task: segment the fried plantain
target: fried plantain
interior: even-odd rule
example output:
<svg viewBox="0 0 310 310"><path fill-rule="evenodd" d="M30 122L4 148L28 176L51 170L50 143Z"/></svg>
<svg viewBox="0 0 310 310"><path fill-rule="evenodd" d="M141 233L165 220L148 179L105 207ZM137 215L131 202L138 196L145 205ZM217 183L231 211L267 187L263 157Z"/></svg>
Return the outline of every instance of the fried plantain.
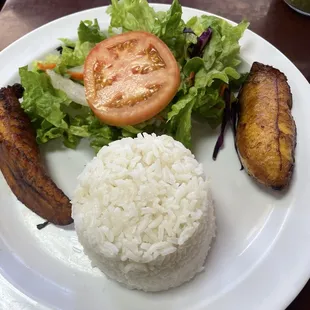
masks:
<svg viewBox="0 0 310 310"><path fill-rule="evenodd" d="M48 221L57 225L65 225L69 224L73 221L71 217L71 204L68 198L55 184L47 174L45 168L41 162L39 150L35 137L35 133L32 128L30 120L21 107L18 99L22 96L23 88L18 84L13 85L15 86L0 89L0 168L9 186L18 199L30 209Z"/></svg>
<svg viewBox="0 0 310 310"><path fill-rule="evenodd" d="M281 189L288 185L291 178L294 166L295 160L294 156L296 143L296 125L291 113L292 105L292 97L286 76L277 69L254 61L250 73L239 94L239 114L236 137L236 142L242 163L249 175L253 177L259 182L274 189Z"/></svg>

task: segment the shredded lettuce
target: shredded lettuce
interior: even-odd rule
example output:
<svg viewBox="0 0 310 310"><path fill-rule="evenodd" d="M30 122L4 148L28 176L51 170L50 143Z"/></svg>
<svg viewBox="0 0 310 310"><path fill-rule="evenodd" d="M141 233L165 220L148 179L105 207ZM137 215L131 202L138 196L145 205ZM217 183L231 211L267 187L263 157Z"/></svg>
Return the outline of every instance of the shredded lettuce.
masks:
<svg viewBox="0 0 310 310"><path fill-rule="evenodd" d="M87 42L82 43L79 41L77 41L74 49L71 48L63 45L62 54L57 63L57 65L55 69L56 72L61 74L65 74L66 70L75 67L83 65L87 56L89 52L95 45L94 43L85 41Z"/></svg>
<svg viewBox="0 0 310 310"><path fill-rule="evenodd" d="M75 148L82 138L86 137L90 138L90 145L97 151L103 146L118 138L120 130L116 128L100 123L89 107L82 106L71 101L64 92L53 89L49 78L46 73L29 71L27 66L19 68L19 73L21 78L21 82L25 90L23 97L22 106L24 110L30 117L36 130L38 144L45 143L52 139L62 138L64 145L70 148Z"/></svg>
<svg viewBox="0 0 310 310"><path fill-rule="evenodd" d="M240 49L239 40L248 26L245 20L235 27L222 19L212 16L193 17L185 24L182 18L182 8L178 0L174 0L168 12L155 12L146 0L127 0L121 1L113 0L107 12L111 15L111 21L109 29L109 34L114 34L113 29L124 31L143 30L155 34L165 42L173 53L180 65L182 81L178 93L170 106L170 110L167 114L167 131L187 147L191 148L191 113L194 111L204 117L212 128L217 127L221 122L223 112L225 105L223 98L218 94L222 83L228 84L233 80L235 85L240 78L237 68L240 63L239 55ZM194 73L193 85L189 85L188 81ZM192 48L194 44L200 44L194 53ZM184 28L191 29L188 33L183 33ZM193 34L198 35L198 41Z"/></svg>
<svg viewBox="0 0 310 310"><path fill-rule="evenodd" d="M82 138L90 138L90 144L96 151L113 140L125 137L133 137L142 131L170 134L190 149L191 145L192 113L199 114L212 128L216 128L221 122L225 103L220 89L226 84L233 90L238 88L244 80L244 75L240 75L237 69L241 61L239 57L240 51L239 41L248 26L247 21L242 21L239 25L235 26L220 18L204 15L200 17L194 17L185 23L182 19L182 8L178 0L174 0L169 10L165 12L156 12L146 0L112 0L111 4L107 10L111 17L110 25L107 31L109 37L121 32L142 30L152 33L160 38L169 48L175 57L179 65L181 76L181 83L177 93L170 104L158 115L152 119L135 126L127 126L120 128L106 125L100 122L88 107L78 105L70 100L65 92L54 89L51 84L49 77L34 64L32 72L26 67L20 68L20 77L25 90L22 106L31 119L36 129L38 143L45 143L52 139L61 138L67 147L74 148ZM106 38L96 19L92 21L81 21L78 27L76 41L65 38L60 39L62 43L61 54L48 56L43 62L47 63L55 63L55 72L65 76L68 69L83 65L90 50L98 43Z"/></svg>
<svg viewBox="0 0 310 310"><path fill-rule="evenodd" d="M100 30L100 29L97 18L93 22L89 20L81 21L78 30L78 34L79 42L82 43L87 42L94 43L98 43L106 39L106 37Z"/></svg>
<svg viewBox="0 0 310 310"><path fill-rule="evenodd" d="M111 20L109 28L109 34L113 35L114 33L113 28L121 28L122 32L133 31L139 30L154 33L154 29L157 28L158 23L156 19L156 14L153 8L149 6L146 0L125 0L121 1L115 0L111 0L111 6L107 9L107 13L111 15Z"/></svg>
<svg viewBox="0 0 310 310"><path fill-rule="evenodd" d="M114 35L116 29L123 32L140 30L152 33L164 41L171 50L178 61L184 54L184 50L185 38L183 34L183 29L185 24L181 17L182 17L182 8L178 0L173 2L170 8L167 12L157 12L150 6L146 0L123 0L125 1L112 0L110 6L106 12L110 14L111 18L110 26L108 31L110 35Z"/></svg>

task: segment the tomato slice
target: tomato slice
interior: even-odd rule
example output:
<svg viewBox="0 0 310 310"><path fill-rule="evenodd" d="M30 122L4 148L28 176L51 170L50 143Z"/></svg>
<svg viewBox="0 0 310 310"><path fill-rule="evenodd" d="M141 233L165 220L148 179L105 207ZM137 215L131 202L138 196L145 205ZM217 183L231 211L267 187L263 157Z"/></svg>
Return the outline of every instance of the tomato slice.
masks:
<svg viewBox="0 0 310 310"><path fill-rule="evenodd" d="M97 44L90 52L85 62L84 69L84 81L86 96L89 105L97 117L105 123L111 125L119 126L134 125L149 119L153 117L165 108L176 94L180 83L180 71L177 63L173 55L167 46L158 37L146 32L136 31L138 32L129 32L111 37Z"/></svg>

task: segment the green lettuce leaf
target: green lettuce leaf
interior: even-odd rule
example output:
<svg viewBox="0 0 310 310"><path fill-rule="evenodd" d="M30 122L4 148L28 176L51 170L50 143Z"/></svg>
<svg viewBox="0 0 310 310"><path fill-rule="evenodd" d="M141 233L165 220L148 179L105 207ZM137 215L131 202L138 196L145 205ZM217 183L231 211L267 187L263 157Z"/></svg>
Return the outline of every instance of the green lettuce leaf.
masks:
<svg viewBox="0 0 310 310"><path fill-rule="evenodd" d="M32 69L32 71L36 72L40 70L38 66L38 63L43 64L55 64L59 63L60 59L60 55L58 54L49 54L42 60L37 60L33 61L31 65Z"/></svg>
<svg viewBox="0 0 310 310"><path fill-rule="evenodd" d="M57 66L55 70L57 73L64 74L68 68L70 68L83 65L87 56L90 51L95 45L94 43L90 42L87 41L82 43L79 41L77 41L74 49L70 48L66 46L63 46L62 54L58 61Z"/></svg>
<svg viewBox="0 0 310 310"><path fill-rule="evenodd" d="M167 12L156 12L157 19L153 31L153 33L163 40L172 52L177 60L177 61L182 62L184 58L187 46L186 39L183 33L183 31L185 24L182 18L182 7L178 0L173 0L171 6Z"/></svg>
<svg viewBox="0 0 310 310"><path fill-rule="evenodd" d="M31 119L37 133L37 141L42 144L52 139L61 138L67 147L74 148L82 138L88 138L92 147L97 151L103 146L114 140L126 137L134 137L141 132L145 132L161 134L166 133L171 135L189 148L191 147L191 117L193 113L198 114L213 128L217 127L221 122L225 104L220 92L224 84L228 84L231 90L238 90L245 77L237 71L240 61L240 48L239 41L248 25L246 20L235 26L219 18L212 16L193 17L186 24L182 19L182 8L178 0L173 0L170 10L163 12L157 12L150 6L146 0L112 0L111 4L107 10L111 17L111 21L108 31L110 35L122 32L143 30L152 33L160 38L169 48L177 60L180 69L181 81L178 92L166 108L156 116L149 120L134 126L116 127L103 124L96 118L90 108L82 106L70 101L66 94L53 88L47 75L38 69L35 63L31 72L26 67L20 68L21 80L25 90L22 106ZM74 41L65 38L61 39L63 46L62 54L48 56L44 61L48 63L56 63L55 71L63 75L71 68L83 65L89 52L96 44L106 38L100 29L97 19L93 21L81 21L78 30L78 40ZM209 27L212 29L212 37L204 49L202 57L190 58L188 51L192 44L197 43L197 37ZM191 33L182 33L185 27L191 28L197 36Z"/></svg>
<svg viewBox="0 0 310 310"><path fill-rule="evenodd" d="M21 106L31 119L36 132L36 139L39 144L45 143L52 139L61 138L65 146L69 148L75 148L82 138L89 138L91 146L97 151L103 146L116 139L120 134L120 129L115 128L101 123L94 115L89 107L82 106L70 101L64 92L54 89L51 84L49 78L45 72L39 72L29 71L27 66L19 69L19 72L22 84L25 89Z"/></svg>
<svg viewBox="0 0 310 310"><path fill-rule="evenodd" d="M113 28L120 29L124 32L141 30L152 33L162 39L168 46L177 59L182 59L185 51L185 37L183 34L183 29L186 25L182 19L182 8L178 0L174 0L170 8L167 12L157 12L150 6L146 0L126 0L120 1L116 0L112 0L111 4L107 10L111 17L111 21L109 29L110 36L114 34Z"/></svg>
<svg viewBox="0 0 310 310"><path fill-rule="evenodd" d="M118 138L120 134L120 129L110 126L103 124L92 114L92 115L88 120L90 136L90 146L97 152L103 147L101 146L107 145Z"/></svg>
<svg viewBox="0 0 310 310"><path fill-rule="evenodd" d="M154 35L155 34L161 38L171 38L175 37L176 34L184 32L183 31L183 27L184 29L185 24L182 19L182 8L179 2L174 0L171 5L171 6L167 12L160 12L156 13L157 20L156 22L157 30L155 27L154 31Z"/></svg>
<svg viewBox="0 0 310 310"><path fill-rule="evenodd" d="M205 118L209 125L213 128L217 127L221 122L225 104L219 92L223 83L232 84L230 88L234 89L244 81L243 76L238 73L237 68L240 63L239 55L240 51L240 46L238 42L248 25L246 21L241 22L238 26L234 26L222 19L212 16L204 15L200 17L193 17L186 23L186 27L191 28L195 33L198 36L209 27L212 29L212 36L210 41L205 48L202 58L196 57L189 59L188 55L184 56L186 60L183 66L181 86L177 95L178 100L171 107L171 112L168 113L168 118L171 123L170 127L175 128L177 122L178 114L183 112L187 105L192 105L191 97L190 93L195 89L196 101L191 109ZM193 34L186 34L186 42L193 42Z"/></svg>
<svg viewBox="0 0 310 310"><path fill-rule="evenodd" d="M94 21L87 20L83 21L81 21L79 26L78 29L78 37L81 44L85 42L96 43L103 41L106 37L100 30L99 24L97 19L94 19Z"/></svg>
<svg viewBox="0 0 310 310"><path fill-rule="evenodd" d="M182 109L178 116L178 121L177 128L175 136L176 139L182 143L186 147L190 149L191 147L191 134L192 122L191 118L193 107L195 103L195 99L194 99L188 103L185 107L186 108Z"/></svg>
<svg viewBox="0 0 310 310"><path fill-rule="evenodd" d="M42 128L38 127L36 132L37 134L37 141L40 145L41 144L48 142L48 141L53 139L62 138L64 130L60 128L54 127L54 126L49 129L47 128L43 128L43 125Z"/></svg>
<svg viewBox="0 0 310 310"><path fill-rule="evenodd" d="M22 107L31 118L33 122L41 119L47 121L54 126L58 128L64 129L68 128L67 124L64 120L65 115L61 109L61 105L66 99L57 95L49 81L47 75L43 73L29 71L27 66L19 69L20 79L21 77L21 82L25 90L23 98Z"/></svg>
<svg viewBox="0 0 310 310"><path fill-rule="evenodd" d="M194 111L205 118L211 128L215 128L222 123L222 118L223 112L225 105L225 103L217 88L208 87L204 89L200 89L196 102L193 108Z"/></svg>
<svg viewBox="0 0 310 310"><path fill-rule="evenodd" d="M70 39L64 38L58 39L63 43L61 55L57 55L53 54L47 56L43 62L44 63L56 63L55 71L63 75L65 74L67 69L74 67L83 65L87 56L96 43L100 42L107 37L101 32L97 19L93 21L87 20L81 21L78 29L78 40L74 41ZM37 64L37 60L33 65L34 71L38 71Z"/></svg>
<svg viewBox="0 0 310 310"><path fill-rule="evenodd" d="M193 71L195 74L200 71L200 70L204 68L204 62L202 58L198 57L194 57L190 59L186 62L186 63L183 68L183 72L186 77L190 76L190 75Z"/></svg>
<svg viewBox="0 0 310 310"><path fill-rule="evenodd" d="M59 40L67 47L75 48L76 44L76 41L70 40L72 39L64 38L60 38Z"/></svg>
<svg viewBox="0 0 310 310"><path fill-rule="evenodd" d="M123 32L131 31L135 31L139 30L153 33L158 26L156 19L156 14L153 8L149 6L148 2L145 0L126 0L120 1L116 0L112 0L110 5L107 10L107 13L111 15L111 20L109 28L109 33L113 35L113 28L121 28Z"/></svg>
<svg viewBox="0 0 310 310"><path fill-rule="evenodd" d="M183 109L187 107L187 105L190 105L197 95L197 90L195 87L191 87L193 88L190 88L189 93L183 96L175 103L171 106L171 110L168 114L168 121L169 121L179 114Z"/></svg>

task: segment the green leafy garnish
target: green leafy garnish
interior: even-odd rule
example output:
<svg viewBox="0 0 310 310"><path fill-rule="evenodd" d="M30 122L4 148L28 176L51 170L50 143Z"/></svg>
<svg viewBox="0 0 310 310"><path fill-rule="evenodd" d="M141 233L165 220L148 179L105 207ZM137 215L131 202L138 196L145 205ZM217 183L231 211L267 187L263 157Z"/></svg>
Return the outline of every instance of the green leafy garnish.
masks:
<svg viewBox="0 0 310 310"><path fill-rule="evenodd" d="M25 111L30 117L36 130L38 143L45 143L52 139L61 138L67 147L75 148L82 138L90 138L90 144L96 151L111 141L125 137L134 137L141 132L170 134L190 149L191 145L192 113L199 114L212 128L216 128L221 122L225 105L221 91L223 85L228 85L232 91L237 91L245 79L245 75L238 72L238 67L241 62L239 41L249 24L245 20L235 26L218 17L204 15L192 18L185 23L182 18L182 8L178 0L174 0L168 11L155 11L146 0L112 0L107 11L112 18L107 32L110 37L120 32L137 31L146 31L158 36L169 48L177 60L180 69L181 83L177 93L168 106L157 116L145 122L134 126L114 127L101 123L94 115L89 107L79 105L69 99L66 93L53 88L47 74L34 63L31 71L26 67L20 68L21 82L25 89L22 106ZM62 38L61 54L52 54L39 63L53 64L56 73L66 76L69 69L76 67L82 67L89 52L96 44L106 39L106 35L101 31L97 18L93 21L87 20L80 22L77 32L77 40ZM200 52L193 54L194 49Z"/></svg>
<svg viewBox="0 0 310 310"><path fill-rule="evenodd" d="M31 119L36 130L37 136L37 142L41 144L57 138L62 138L64 145L70 148L75 148L81 139L85 137L90 138L90 144L96 150L116 139L119 135L120 130L110 126L102 124L94 115L90 108L76 104L67 97L65 93L53 88L48 77L45 73L29 71L27 66L19 69L19 73L21 78L21 82L25 90L22 103L22 107Z"/></svg>
<svg viewBox="0 0 310 310"><path fill-rule="evenodd" d="M78 36L80 43L88 42L93 43L98 43L106 39L106 37L100 30L100 29L97 18L93 22L89 20L81 21L78 30Z"/></svg>

